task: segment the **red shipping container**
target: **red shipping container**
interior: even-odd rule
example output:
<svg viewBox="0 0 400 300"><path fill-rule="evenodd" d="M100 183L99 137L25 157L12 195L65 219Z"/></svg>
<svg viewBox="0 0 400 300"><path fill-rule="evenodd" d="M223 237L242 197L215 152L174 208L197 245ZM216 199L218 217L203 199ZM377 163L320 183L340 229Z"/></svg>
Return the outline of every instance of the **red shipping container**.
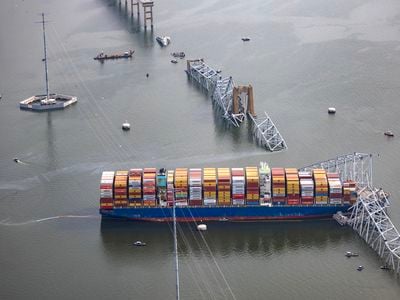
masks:
<svg viewBox="0 0 400 300"><path fill-rule="evenodd" d="M189 205L194 206L199 206L203 205L202 200L189 200Z"/></svg>
<svg viewBox="0 0 400 300"><path fill-rule="evenodd" d="M126 195L127 194L126 190L115 190L114 193L116 195Z"/></svg>
<svg viewBox="0 0 400 300"><path fill-rule="evenodd" d="M101 183L100 185L100 189L111 189L113 188L113 184L111 183Z"/></svg>
<svg viewBox="0 0 400 300"><path fill-rule="evenodd" d="M293 199L288 199L287 201L288 205L296 205L300 204L300 200L298 198L297 200Z"/></svg>

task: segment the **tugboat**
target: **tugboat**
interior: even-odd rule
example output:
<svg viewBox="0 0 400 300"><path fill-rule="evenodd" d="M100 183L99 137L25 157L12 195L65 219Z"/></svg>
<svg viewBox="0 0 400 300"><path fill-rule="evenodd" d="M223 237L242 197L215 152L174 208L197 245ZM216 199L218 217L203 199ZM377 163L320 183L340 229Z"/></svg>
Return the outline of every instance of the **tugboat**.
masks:
<svg viewBox="0 0 400 300"><path fill-rule="evenodd" d="M183 52L174 52L170 54L172 55L172 56L176 58L179 58L183 59L185 57L185 53Z"/></svg>
<svg viewBox="0 0 400 300"><path fill-rule="evenodd" d="M384 132L384 135L390 137L394 137L394 133L392 131L388 130Z"/></svg>
<svg viewBox="0 0 400 300"><path fill-rule="evenodd" d="M170 37L166 36L162 36L160 37L156 37L156 41L161 45L159 46L165 47L170 44Z"/></svg>

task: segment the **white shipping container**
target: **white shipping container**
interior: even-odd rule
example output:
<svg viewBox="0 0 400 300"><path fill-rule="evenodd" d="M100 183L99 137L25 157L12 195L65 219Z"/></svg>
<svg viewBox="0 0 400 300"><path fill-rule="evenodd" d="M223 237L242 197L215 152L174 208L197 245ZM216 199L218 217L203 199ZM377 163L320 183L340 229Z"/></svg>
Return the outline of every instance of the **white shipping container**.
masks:
<svg viewBox="0 0 400 300"><path fill-rule="evenodd" d="M331 204L341 204L342 202L342 198L330 198L329 201Z"/></svg>
<svg viewBox="0 0 400 300"><path fill-rule="evenodd" d="M244 205L245 203L244 199L232 199L232 204L235 205Z"/></svg>
<svg viewBox="0 0 400 300"><path fill-rule="evenodd" d="M216 200L214 199L204 199L204 205L216 205Z"/></svg>

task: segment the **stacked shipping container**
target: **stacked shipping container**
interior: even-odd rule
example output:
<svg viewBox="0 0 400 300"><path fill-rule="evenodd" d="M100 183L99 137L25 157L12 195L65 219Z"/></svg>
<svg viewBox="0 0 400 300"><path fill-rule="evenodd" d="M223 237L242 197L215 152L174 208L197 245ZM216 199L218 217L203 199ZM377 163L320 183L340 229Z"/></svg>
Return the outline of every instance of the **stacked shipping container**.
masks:
<svg viewBox="0 0 400 300"><path fill-rule="evenodd" d="M128 196L127 192L128 178L128 171L116 171L115 175L114 184L114 206L117 207L127 207L128 205Z"/></svg>
<svg viewBox="0 0 400 300"><path fill-rule="evenodd" d="M158 199L160 202L159 204L163 206L167 205L166 204L166 200L167 194L166 196L167 190L167 178L165 173L165 169L161 169L159 173L157 175L156 186L157 184L157 191Z"/></svg>
<svg viewBox="0 0 400 300"><path fill-rule="evenodd" d="M175 171L175 197L176 205L178 205L183 206L189 204L187 203L188 197L188 172L187 168L177 168Z"/></svg>
<svg viewBox="0 0 400 300"><path fill-rule="evenodd" d="M168 170L167 173L167 204L168 206L172 206L173 205L174 197L174 170Z"/></svg>
<svg viewBox="0 0 400 300"><path fill-rule="evenodd" d="M141 169L130 169L129 171L128 184L129 206L132 207L137 206L141 206L142 204L142 174L143 170Z"/></svg>
<svg viewBox="0 0 400 300"><path fill-rule="evenodd" d="M261 163L260 165L259 172L260 184L259 182L260 188L260 204L262 205L266 205L271 203L271 175L269 166L265 163Z"/></svg>
<svg viewBox="0 0 400 300"><path fill-rule="evenodd" d="M329 188L329 203L332 204L342 204L343 193L343 189L341 181L338 173L327 173L328 184Z"/></svg>
<svg viewBox="0 0 400 300"><path fill-rule="evenodd" d="M203 185L204 195L203 197L204 201L204 205L214 205L216 204L217 196L217 184L216 169L214 168L204 168L203 177ZM230 196L229 194L229 198L230 200Z"/></svg>
<svg viewBox="0 0 400 300"><path fill-rule="evenodd" d="M326 171L323 169L315 169L313 170L315 189L315 203L318 204L327 204L328 202L328 184L326 175Z"/></svg>
<svg viewBox="0 0 400 300"><path fill-rule="evenodd" d="M101 178L100 187L100 208L103 209L112 209L114 204L113 203L113 191L114 175L115 175L114 171L104 171L102 174Z"/></svg>
<svg viewBox="0 0 400 300"><path fill-rule="evenodd" d="M156 169L154 168L145 168L143 171L143 205L146 206L156 206Z"/></svg>
<svg viewBox="0 0 400 300"><path fill-rule="evenodd" d="M300 185L299 181L298 170L294 168L287 168L285 169L286 177L286 184L287 200L287 204L290 205L299 205L300 203Z"/></svg>
<svg viewBox="0 0 400 300"><path fill-rule="evenodd" d="M285 170L282 168L273 168L271 169L272 181L272 201L274 205L282 205L286 204L286 187L285 174Z"/></svg>
<svg viewBox="0 0 400 300"><path fill-rule="evenodd" d="M235 205L244 205L245 203L245 176L244 169L242 168L233 168L231 169L232 179L232 204Z"/></svg>
<svg viewBox="0 0 400 300"><path fill-rule="evenodd" d="M100 209L147 206L172 206L175 197L177 205L219 205L269 205L272 199L272 205L289 205L338 204L353 204L357 201L356 183L352 181L341 182L339 173L328 173L323 169L314 169L312 173L308 171L300 172L292 168L274 168L270 171L269 167L265 164L259 168L255 167L237 168L204 168L204 172L200 169L192 169L180 168L168 171L166 176L164 168L156 175L156 168L132 169L128 171L106 172L102 173L100 188Z"/></svg>
<svg viewBox="0 0 400 300"><path fill-rule="evenodd" d="M249 205L259 205L260 203L260 196L259 189L260 191L259 181L259 177L258 168L256 167L246 167L246 204Z"/></svg>
<svg viewBox="0 0 400 300"><path fill-rule="evenodd" d="M300 181L301 197L301 204L306 205L313 205L314 203L314 183L312 173L308 171L303 171L298 173Z"/></svg>
<svg viewBox="0 0 400 300"><path fill-rule="evenodd" d="M189 174L189 205L201 205L203 204L202 189L202 170L200 169L190 169Z"/></svg>
<svg viewBox="0 0 400 300"><path fill-rule="evenodd" d="M356 202L357 198L356 186L356 182L349 180L343 182L343 200L345 204L353 204Z"/></svg>
<svg viewBox="0 0 400 300"><path fill-rule="evenodd" d="M231 176L230 169L228 168L218 168L218 204L221 205L230 205L231 203Z"/></svg>

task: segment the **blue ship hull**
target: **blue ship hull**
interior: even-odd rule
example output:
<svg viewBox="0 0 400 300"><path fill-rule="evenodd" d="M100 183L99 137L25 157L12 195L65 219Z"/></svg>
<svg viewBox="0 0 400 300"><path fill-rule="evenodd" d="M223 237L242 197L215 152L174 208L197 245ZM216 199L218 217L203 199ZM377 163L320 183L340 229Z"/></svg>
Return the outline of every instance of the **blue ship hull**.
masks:
<svg viewBox="0 0 400 300"><path fill-rule="evenodd" d="M176 220L180 222L207 221L252 221L275 220L292 220L315 219L331 218L333 214L339 211L346 212L351 205L315 205L305 206L301 205L295 206L284 205L280 206L219 206L213 207L209 206L183 207L176 207ZM111 210L107 210L101 209L100 212L103 217L125 219L139 221L168 222L173 220L173 209L170 207L133 207L131 208L115 208Z"/></svg>

